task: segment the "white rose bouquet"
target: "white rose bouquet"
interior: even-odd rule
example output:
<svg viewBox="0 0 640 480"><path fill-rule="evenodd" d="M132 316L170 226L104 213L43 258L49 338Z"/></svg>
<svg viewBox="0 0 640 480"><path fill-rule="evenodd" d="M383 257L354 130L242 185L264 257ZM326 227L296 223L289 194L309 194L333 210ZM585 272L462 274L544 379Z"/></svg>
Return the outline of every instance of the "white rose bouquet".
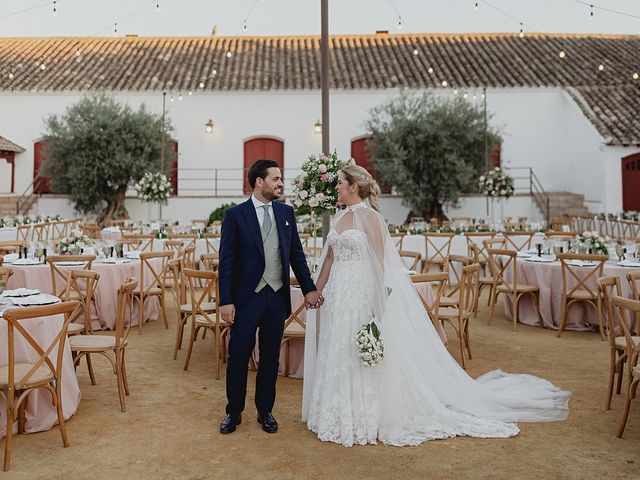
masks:
<svg viewBox="0 0 640 480"><path fill-rule="evenodd" d="M513 179L497 166L493 169L488 171L486 174L479 177L479 184L480 190L484 195L492 197L503 197L508 198L514 195L514 186Z"/></svg>
<svg viewBox="0 0 640 480"><path fill-rule="evenodd" d="M293 204L297 214L302 215L314 213L319 216L328 211L334 213L337 207L337 199L336 188L338 177L338 173L344 166L346 162L339 160L335 152L328 155L321 154L317 157L311 154L302 166L302 173L295 178L292 183L294 197Z"/></svg>
<svg viewBox="0 0 640 480"><path fill-rule="evenodd" d="M375 322L364 325L356 334L356 343L358 350L358 355L360 359L360 363L364 366L374 366L382 361L384 357L384 343L380 332Z"/></svg>
<svg viewBox="0 0 640 480"><path fill-rule="evenodd" d="M58 244L58 251L62 254L73 253L74 250L79 250L79 249L94 245L94 241L79 231L74 231L71 236L65 238L61 240Z"/></svg>
<svg viewBox="0 0 640 480"><path fill-rule="evenodd" d="M162 203L167 204L169 196L172 190L171 185L165 174L158 172L148 172L136 183L135 188L139 196L144 202L155 203Z"/></svg>
<svg viewBox="0 0 640 480"><path fill-rule="evenodd" d="M585 231L578 239L578 245L586 249L591 249L595 255L596 254L608 255L607 242L610 240L609 237L601 237L597 231Z"/></svg>

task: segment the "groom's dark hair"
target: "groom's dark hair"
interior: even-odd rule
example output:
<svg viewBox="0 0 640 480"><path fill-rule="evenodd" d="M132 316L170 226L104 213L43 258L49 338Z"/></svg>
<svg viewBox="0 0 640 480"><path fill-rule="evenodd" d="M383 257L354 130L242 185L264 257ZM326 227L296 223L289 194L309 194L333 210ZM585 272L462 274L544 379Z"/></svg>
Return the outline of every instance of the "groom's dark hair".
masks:
<svg viewBox="0 0 640 480"><path fill-rule="evenodd" d="M255 162L249 169L248 174L248 180L250 185L252 189L255 188L255 183L257 178L265 179L267 175L267 170L274 167L279 169L279 166L277 162L273 160L260 159Z"/></svg>

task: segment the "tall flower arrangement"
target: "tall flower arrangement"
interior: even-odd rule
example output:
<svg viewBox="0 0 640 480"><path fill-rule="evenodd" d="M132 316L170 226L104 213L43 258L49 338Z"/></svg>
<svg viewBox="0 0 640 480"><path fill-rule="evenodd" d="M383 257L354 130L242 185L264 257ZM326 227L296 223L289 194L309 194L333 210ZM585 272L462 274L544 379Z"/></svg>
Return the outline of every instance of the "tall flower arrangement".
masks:
<svg viewBox="0 0 640 480"><path fill-rule="evenodd" d="M586 249L591 249L595 255L596 254L608 255L607 242L610 240L608 236L603 238L597 231L586 231L578 237L578 245Z"/></svg>
<svg viewBox="0 0 640 480"><path fill-rule="evenodd" d="M482 193L487 196L492 197L503 197L508 198L514 195L514 186L513 179L497 166L494 169L490 170L485 174L479 177L479 186Z"/></svg>
<svg viewBox="0 0 640 480"><path fill-rule="evenodd" d="M347 163L339 159L336 152L326 155L322 153L318 156L312 155L302 164L302 173L292 181L294 199L293 204L298 215L311 214L315 216L319 216L326 212L335 213L337 206L337 197L336 188L338 177L338 173Z"/></svg>
<svg viewBox="0 0 640 480"><path fill-rule="evenodd" d="M166 175L160 172L147 172L135 186L138 195L144 202L153 203L160 203L167 204L169 196L171 193L171 185L166 176Z"/></svg>

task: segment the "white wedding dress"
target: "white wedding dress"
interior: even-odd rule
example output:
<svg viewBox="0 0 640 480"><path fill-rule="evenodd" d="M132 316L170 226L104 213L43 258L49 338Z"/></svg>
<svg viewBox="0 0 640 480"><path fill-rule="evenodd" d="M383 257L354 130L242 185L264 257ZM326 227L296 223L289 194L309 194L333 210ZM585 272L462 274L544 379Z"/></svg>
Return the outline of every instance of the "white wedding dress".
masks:
<svg viewBox="0 0 640 480"><path fill-rule="evenodd" d="M375 444L378 440L390 445L417 445L425 441L463 435L477 437L509 437L518 434L517 421L553 421L566 419L570 393L559 389L546 380L529 375L506 374L498 369L473 380L458 364L445 348L420 300L391 239L381 216L362 202L343 210L336 216L321 261L325 260L331 247L333 261L317 326L312 314L308 314L305 353L303 419L321 440L349 446L356 444ZM373 317L380 328L385 344L385 360L373 367L361 366L354 334Z"/></svg>

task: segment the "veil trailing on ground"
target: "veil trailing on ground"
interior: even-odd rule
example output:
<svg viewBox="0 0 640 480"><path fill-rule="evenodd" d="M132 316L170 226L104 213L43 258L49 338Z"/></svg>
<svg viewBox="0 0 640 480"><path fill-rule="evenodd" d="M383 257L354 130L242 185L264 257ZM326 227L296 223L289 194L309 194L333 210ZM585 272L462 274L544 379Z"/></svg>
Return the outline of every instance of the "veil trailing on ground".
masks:
<svg viewBox="0 0 640 480"><path fill-rule="evenodd" d="M386 443L396 445L416 445L426 440L461 435L481 437L505 437L515 435L519 431L514 421L552 421L567 418L570 393L559 389L546 380L529 375L507 374L497 369L474 380L462 369L446 349L436 331L418 295L381 215L363 202L340 211L332 221L332 230L338 234L350 229L365 232L367 241L363 277L373 287L369 304L371 316L379 326L385 343L385 357L382 363L372 368L375 373L380 406L379 439ZM318 322L312 313L308 313L305 346L305 362L302 419L307 420L313 392L313 380L315 372L318 331L323 327L321 314L326 305L316 312ZM322 266L328 255L329 241L323 248L319 266ZM356 350L354 331L354 356Z"/></svg>

